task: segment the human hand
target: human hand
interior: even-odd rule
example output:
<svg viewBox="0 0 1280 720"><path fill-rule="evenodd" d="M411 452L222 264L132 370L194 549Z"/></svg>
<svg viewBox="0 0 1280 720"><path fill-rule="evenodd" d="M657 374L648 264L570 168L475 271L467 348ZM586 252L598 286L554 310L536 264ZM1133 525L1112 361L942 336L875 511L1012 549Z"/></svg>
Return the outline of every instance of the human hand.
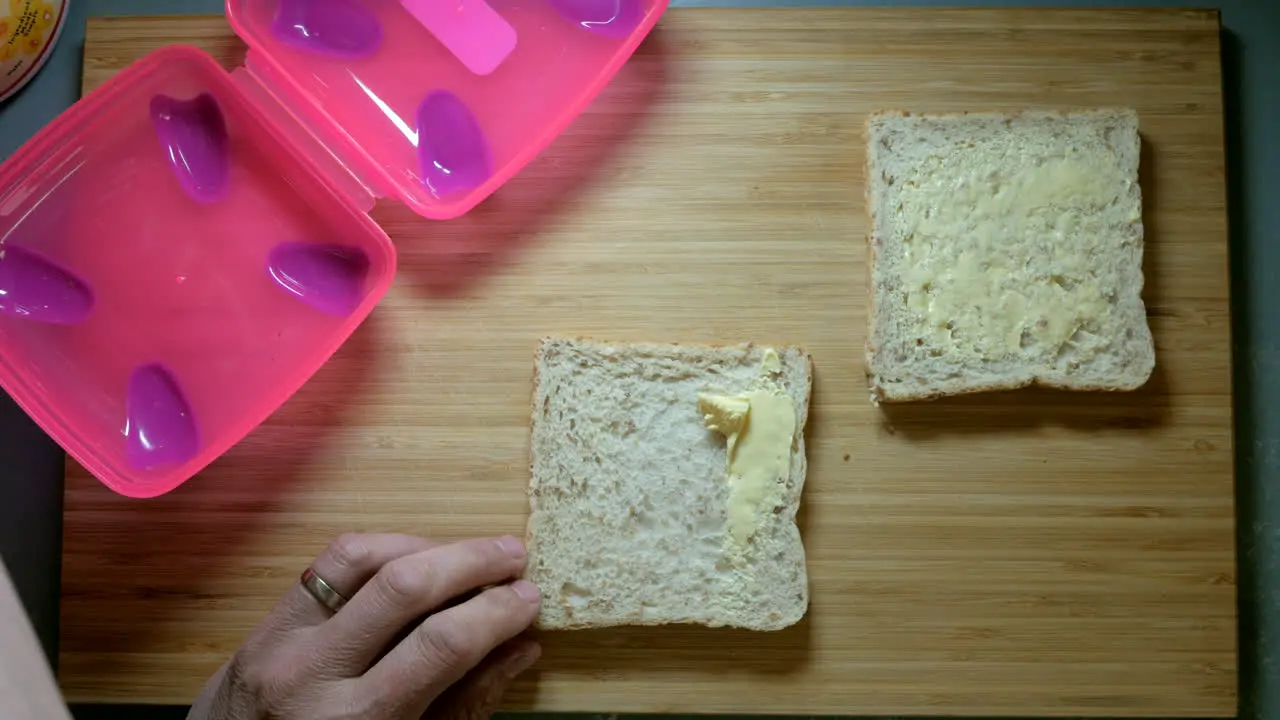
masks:
<svg viewBox="0 0 1280 720"><path fill-rule="evenodd" d="M434 719L480 720L493 714L512 679L535 662L541 651L534 641L518 637L537 617L540 600L538 588L525 580L513 580L525 566L525 548L515 537L483 538L442 545L416 536L388 534L346 534L334 541L310 567L323 584L310 590L299 582L290 590L227 664L214 675L192 707L187 720L306 719L416 720L427 715ZM323 583L339 594L336 613L325 605Z"/></svg>

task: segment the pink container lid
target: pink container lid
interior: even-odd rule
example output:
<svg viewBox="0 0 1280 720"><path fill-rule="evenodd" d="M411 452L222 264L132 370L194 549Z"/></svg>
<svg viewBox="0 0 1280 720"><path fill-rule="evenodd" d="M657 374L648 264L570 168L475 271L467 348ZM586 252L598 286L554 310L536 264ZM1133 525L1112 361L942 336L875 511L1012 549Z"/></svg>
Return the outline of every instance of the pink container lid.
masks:
<svg viewBox="0 0 1280 720"><path fill-rule="evenodd" d="M228 17L250 48L245 66L227 74L208 54L175 45L153 52L80 100L0 165L0 385L73 457L109 487L125 496L148 497L171 491L220 456L274 412L341 346L384 296L395 275L396 253L390 240L368 214L376 197L395 197L426 217L444 219L467 212L528 163L584 108L634 50L667 7L662 0L448 0L384 0L228 0Z"/></svg>
<svg viewBox="0 0 1280 720"><path fill-rule="evenodd" d="M368 195L394 197L429 219L450 219L469 211L526 165L575 119L629 58L666 9L669 0L227 0L227 18L249 49L245 66L357 180Z"/></svg>

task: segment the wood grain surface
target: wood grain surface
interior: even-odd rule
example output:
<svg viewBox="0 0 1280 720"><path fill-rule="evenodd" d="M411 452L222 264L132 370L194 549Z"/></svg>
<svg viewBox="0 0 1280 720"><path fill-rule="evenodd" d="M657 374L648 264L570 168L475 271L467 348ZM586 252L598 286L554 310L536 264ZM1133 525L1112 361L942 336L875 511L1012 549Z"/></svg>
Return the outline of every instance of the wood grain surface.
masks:
<svg viewBox="0 0 1280 720"><path fill-rule="evenodd" d="M140 502L120 498L72 465L66 494L61 683L71 701L187 702L330 539L346 530L404 531L443 538L521 531L525 522L530 384L535 341L544 334L580 334L619 340L799 343L810 349L817 369L802 524L814 594L805 622L776 634L669 627L545 635L545 658L508 701L512 709L830 714L967 714L1229 716L1236 712L1236 637L1229 311L1218 18L1210 12L1129 11L784 9L673 9L630 64L564 136L490 201L457 222L428 222L393 204L375 214L398 245L402 265L393 291L345 347L279 413L200 476L165 498ZM937 111L1114 104L1137 108L1144 140L1141 175L1148 240L1146 298L1158 350L1155 376L1141 392L1113 395L1031 391L987 395L881 410L869 406L862 362L866 317L862 123L868 111L885 108ZM234 67L244 51L220 17L94 20L85 47L85 90L164 43L194 43Z"/></svg>

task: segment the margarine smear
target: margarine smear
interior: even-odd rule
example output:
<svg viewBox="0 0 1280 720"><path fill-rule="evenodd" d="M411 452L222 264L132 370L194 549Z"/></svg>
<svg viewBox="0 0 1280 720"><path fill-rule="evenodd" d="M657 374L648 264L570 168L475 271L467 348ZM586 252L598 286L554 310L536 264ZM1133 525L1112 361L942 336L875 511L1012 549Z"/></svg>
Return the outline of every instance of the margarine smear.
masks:
<svg viewBox="0 0 1280 720"><path fill-rule="evenodd" d="M704 415L704 423L708 429L722 433L727 439L727 454L732 459L737 441L746 425L750 406L749 398L741 396L735 397L704 394L699 394L699 409Z"/></svg>
<svg viewBox="0 0 1280 720"><path fill-rule="evenodd" d="M1138 221L1141 203L1129 195L1130 180L1101 152L1074 152L1062 157L1009 158L995 141L981 141L966 150L934 156L901 180L895 211L901 221L908 309L916 316L922 341L931 347L989 358L1003 357L1021 350L1054 350L1073 338L1080 329L1091 328L1096 335L1109 335L1117 319L1106 294L1115 290L1097 286L1095 256L1117 242L1107 229L1122 212L1121 223Z"/></svg>
<svg viewBox="0 0 1280 720"><path fill-rule="evenodd" d="M764 371L769 374L777 374L781 372L781 361L775 350L771 348L765 350L762 363Z"/></svg>
<svg viewBox="0 0 1280 720"><path fill-rule="evenodd" d="M775 382L765 381L756 389L733 396L701 393L698 397L699 410L703 413L705 427L725 435L727 443L729 495L727 528L730 540L740 547L744 546L757 529L759 515L782 503L784 489L790 474L791 448L796 425L795 407L790 397ZM778 372L770 369L770 354L765 355L766 372ZM773 364L778 362L777 355L772 354Z"/></svg>

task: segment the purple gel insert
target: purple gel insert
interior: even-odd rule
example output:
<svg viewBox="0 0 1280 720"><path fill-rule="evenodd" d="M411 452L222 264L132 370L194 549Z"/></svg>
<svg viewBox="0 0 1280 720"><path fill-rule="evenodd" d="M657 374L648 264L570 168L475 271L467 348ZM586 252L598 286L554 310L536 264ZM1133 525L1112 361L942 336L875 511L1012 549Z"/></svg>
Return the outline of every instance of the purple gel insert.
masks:
<svg viewBox="0 0 1280 720"><path fill-rule="evenodd" d="M196 425L189 405L171 372L159 364L148 364L137 367L130 375L126 398L126 422L125 431L128 457L131 464L138 469L148 470L165 465L180 464L195 456L198 448Z"/></svg>
<svg viewBox="0 0 1280 720"><path fill-rule="evenodd" d="M336 245L325 245L297 242L286 242L278 245L269 253L268 272L277 285L312 307L335 316L345 316L356 310L365 295L365 284L370 265L367 255L359 248Z"/></svg>
<svg viewBox="0 0 1280 720"><path fill-rule="evenodd" d="M73 325L83 322L89 315L94 305L94 296L88 284L70 272L32 251L13 245L0 245L0 312L43 323L63 325Z"/></svg>
<svg viewBox="0 0 1280 720"><path fill-rule="evenodd" d="M639 26L644 16L640 0L549 0L550 4L567 20L603 36L620 39L627 37Z"/></svg>
<svg viewBox="0 0 1280 720"><path fill-rule="evenodd" d="M420 105L417 112L418 153L425 183L436 198L473 189L484 183L492 175L492 162L487 141L476 119L467 106L453 92L437 91L430 94Z"/></svg>
<svg viewBox="0 0 1280 720"><path fill-rule="evenodd" d="M200 204L209 204L224 198L228 188L230 157L228 134L224 118L216 100L209 93L203 93L188 101L181 101L165 95L156 95L150 103L151 120L171 168L187 195Z"/></svg>
<svg viewBox="0 0 1280 720"><path fill-rule="evenodd" d="M357 0L280 0L276 15L271 27L272 34L280 41L295 48L339 59L356 59L366 57L376 52L382 42L382 31L376 16Z"/></svg>

